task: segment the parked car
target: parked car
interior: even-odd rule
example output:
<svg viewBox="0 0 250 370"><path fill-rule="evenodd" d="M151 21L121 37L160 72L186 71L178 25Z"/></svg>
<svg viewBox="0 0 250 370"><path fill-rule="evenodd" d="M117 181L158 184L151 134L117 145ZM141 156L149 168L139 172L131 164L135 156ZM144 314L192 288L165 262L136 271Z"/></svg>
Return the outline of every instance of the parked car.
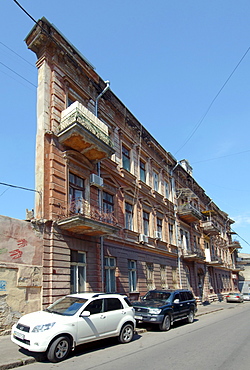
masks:
<svg viewBox="0 0 250 370"><path fill-rule="evenodd" d="M161 330L165 331L169 330L172 324L177 321L186 319L187 323L192 323L194 321L194 317L197 310L197 304L195 299L191 291L187 290L150 290L145 296L141 298L141 301L133 302L133 305L135 309L135 318L138 323L140 322L153 324L157 324Z"/></svg>
<svg viewBox="0 0 250 370"><path fill-rule="evenodd" d="M243 297L244 301L250 301L250 293L243 293Z"/></svg>
<svg viewBox="0 0 250 370"><path fill-rule="evenodd" d="M226 296L226 301L229 302L240 302L240 303L244 302L243 294L234 292L232 292L227 295Z"/></svg>
<svg viewBox="0 0 250 370"><path fill-rule="evenodd" d="M11 339L14 343L30 351L37 352L46 352L48 359L52 362L58 362L64 360L72 349L77 345L105 338L117 336L120 343L128 343L133 339L135 324L134 309L127 297L117 294L89 293L76 294L68 295L58 300L43 311L34 312L23 316L12 328Z"/></svg>

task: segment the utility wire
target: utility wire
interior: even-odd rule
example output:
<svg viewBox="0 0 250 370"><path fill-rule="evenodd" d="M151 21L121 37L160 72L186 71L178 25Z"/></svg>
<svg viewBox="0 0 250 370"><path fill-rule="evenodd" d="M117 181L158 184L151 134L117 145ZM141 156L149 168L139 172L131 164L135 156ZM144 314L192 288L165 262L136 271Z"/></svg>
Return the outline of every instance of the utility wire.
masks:
<svg viewBox="0 0 250 370"><path fill-rule="evenodd" d="M0 64L4 66L4 67L8 69L21 78L36 88L37 88L37 86L18 73L12 69L2 62L0 60Z"/></svg>
<svg viewBox="0 0 250 370"><path fill-rule="evenodd" d="M36 192L40 194L41 194L41 191L36 191L38 190L23 187L9 184L1 182L0 181L0 185L2 185L6 186L20 189L29 191Z"/></svg>
<svg viewBox="0 0 250 370"><path fill-rule="evenodd" d="M250 244L237 233L236 231L232 230L232 231L236 233L238 237L242 240L247 244L250 246Z"/></svg>
<svg viewBox="0 0 250 370"><path fill-rule="evenodd" d="M18 1L14 0L13 0L28 17L39 27L40 27L43 32L56 44L58 48L59 48L68 56L71 61L75 66L79 67L79 64L72 55L68 53L68 51L64 49L64 47L53 38L51 34L34 19L21 5Z"/></svg>
<svg viewBox="0 0 250 370"><path fill-rule="evenodd" d="M250 152L250 150L246 150L246 151L239 152L226 155L218 157L216 157L212 158L199 161L193 162L191 163L194 164L195 164L208 161L214 160L227 157L236 155L245 153Z"/></svg>
<svg viewBox="0 0 250 370"><path fill-rule="evenodd" d="M1 41L0 40L0 44L1 44L6 48L16 55L31 66L36 69L36 66L35 68L34 64L31 63L24 58L20 55L17 53L12 49L6 45Z"/></svg>
<svg viewBox="0 0 250 370"><path fill-rule="evenodd" d="M186 140L182 146L174 153L176 155L188 142L193 136L198 129L200 127L208 113L212 107L214 103L218 97L229 81L241 63L246 56L250 49L250 47L248 47L248 48L229 76L224 83L209 105L207 109L201 118L198 122L194 129L190 135Z"/></svg>

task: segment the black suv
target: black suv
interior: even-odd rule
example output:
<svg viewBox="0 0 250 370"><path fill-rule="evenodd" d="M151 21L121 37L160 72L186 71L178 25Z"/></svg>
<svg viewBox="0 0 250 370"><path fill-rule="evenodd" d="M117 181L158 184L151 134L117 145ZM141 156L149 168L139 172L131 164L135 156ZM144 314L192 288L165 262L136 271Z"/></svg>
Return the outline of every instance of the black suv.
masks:
<svg viewBox="0 0 250 370"><path fill-rule="evenodd" d="M165 331L169 330L172 324L176 321L186 319L187 323L192 323L194 320L194 316L197 310L197 304L195 299L191 291L187 290L179 289L181 290L150 290L145 296L141 298L141 301L133 302L133 305L135 309L135 318L137 322L144 322L152 324L158 324L160 329L161 330Z"/></svg>

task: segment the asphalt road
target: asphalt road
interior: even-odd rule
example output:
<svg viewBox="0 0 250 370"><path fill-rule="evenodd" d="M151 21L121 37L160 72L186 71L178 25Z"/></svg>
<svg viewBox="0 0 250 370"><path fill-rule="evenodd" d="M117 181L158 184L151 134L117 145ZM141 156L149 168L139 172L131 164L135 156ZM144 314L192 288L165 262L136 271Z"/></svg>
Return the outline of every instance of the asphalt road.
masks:
<svg viewBox="0 0 250 370"><path fill-rule="evenodd" d="M176 325L168 332L160 332L155 329L136 336L132 342L128 344L118 345L115 339L108 340L79 347L68 359L58 364L53 364L45 361L24 366L21 369L33 370L54 369L67 370L71 368L75 368L83 370L109 370L113 369L124 370L133 369L138 370L142 369L159 370L206 370L210 369L229 370L235 369L244 370L249 370L250 366L250 303L236 304L232 308L202 316L197 318L193 324L180 324Z"/></svg>

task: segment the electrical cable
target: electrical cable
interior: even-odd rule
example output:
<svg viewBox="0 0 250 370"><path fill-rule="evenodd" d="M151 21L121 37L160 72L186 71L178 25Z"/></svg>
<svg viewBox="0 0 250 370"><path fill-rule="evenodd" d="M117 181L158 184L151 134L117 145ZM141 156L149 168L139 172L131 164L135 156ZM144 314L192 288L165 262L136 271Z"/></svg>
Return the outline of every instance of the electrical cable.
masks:
<svg viewBox="0 0 250 370"><path fill-rule="evenodd" d="M6 65L2 62L0 60L0 64L4 66L4 67L8 69L21 78L36 88L37 88L37 86L18 73L16 72L12 69Z"/></svg>
<svg viewBox="0 0 250 370"><path fill-rule="evenodd" d="M188 142L193 136L198 129L200 127L208 113L212 107L214 103L224 88L235 72L247 54L249 52L250 48L249 46L248 48L229 76L224 83L215 96L209 105L207 109L201 118L198 122L194 129L190 135L186 140L182 146L174 153L176 155Z"/></svg>
<svg viewBox="0 0 250 370"><path fill-rule="evenodd" d="M20 189L29 191L36 192L40 194L41 194L41 191L40 191L33 189L23 187L9 184L1 182L0 181L0 185L2 185L6 186Z"/></svg>
<svg viewBox="0 0 250 370"><path fill-rule="evenodd" d="M31 66L35 69L36 69L35 65L31 63L24 58L20 55L17 53L12 49L6 45L1 41L0 40L0 44L1 44L6 48L16 55Z"/></svg>
<svg viewBox="0 0 250 370"><path fill-rule="evenodd" d="M193 162L191 163L194 164L195 164L208 161L214 160L227 157L236 155L240 154L244 154L245 153L250 152L250 150L246 150L246 151L239 152L226 155L218 157L216 157L204 160Z"/></svg>
<svg viewBox="0 0 250 370"><path fill-rule="evenodd" d="M235 233L236 233L237 236L247 244L250 246L250 243L249 243L243 238L234 230L231 230Z"/></svg>

